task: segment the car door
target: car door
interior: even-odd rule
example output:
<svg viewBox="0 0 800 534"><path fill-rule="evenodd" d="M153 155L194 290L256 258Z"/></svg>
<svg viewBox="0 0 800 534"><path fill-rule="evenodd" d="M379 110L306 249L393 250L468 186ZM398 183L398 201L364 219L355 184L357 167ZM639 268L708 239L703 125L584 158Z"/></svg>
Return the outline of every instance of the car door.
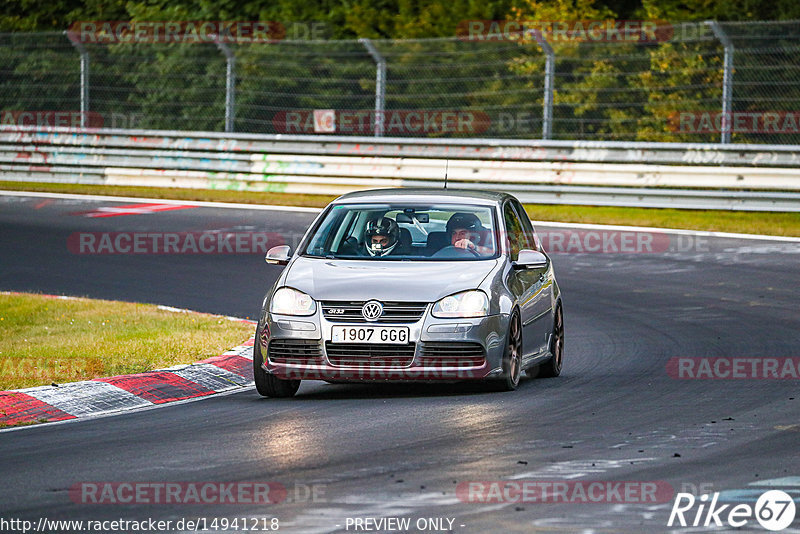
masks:
<svg viewBox="0 0 800 534"><path fill-rule="evenodd" d="M549 262L545 268L516 268L509 271L508 286L517 299L519 305L523 336L523 358L529 358L546 350L551 320L551 303L550 292L551 284L547 283L550 267ZM510 200L504 204L503 213L511 260L516 262L520 250L526 249L537 250L531 223L519 204Z"/></svg>

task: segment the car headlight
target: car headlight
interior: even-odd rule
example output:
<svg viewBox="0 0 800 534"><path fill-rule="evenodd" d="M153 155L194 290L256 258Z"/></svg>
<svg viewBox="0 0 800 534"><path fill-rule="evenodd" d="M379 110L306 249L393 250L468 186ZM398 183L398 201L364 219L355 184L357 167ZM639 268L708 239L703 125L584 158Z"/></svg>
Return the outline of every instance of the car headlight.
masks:
<svg viewBox="0 0 800 534"><path fill-rule="evenodd" d="M270 312L276 314L287 315L304 316L313 315L316 310L316 303L308 294L288 287L282 287L273 294L270 305Z"/></svg>
<svg viewBox="0 0 800 534"><path fill-rule="evenodd" d="M439 318L459 318L482 317L488 315L489 304L487 295L481 291L471 290L444 297L435 303L432 310L432 316Z"/></svg>

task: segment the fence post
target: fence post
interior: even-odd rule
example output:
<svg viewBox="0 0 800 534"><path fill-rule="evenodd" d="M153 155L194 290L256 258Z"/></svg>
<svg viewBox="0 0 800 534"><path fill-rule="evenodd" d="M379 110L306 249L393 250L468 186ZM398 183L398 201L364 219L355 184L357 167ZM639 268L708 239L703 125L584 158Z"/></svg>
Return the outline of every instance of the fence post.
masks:
<svg viewBox="0 0 800 534"><path fill-rule="evenodd" d="M705 24L709 26L717 38L722 43L724 51L722 107L721 132L721 136L720 143L727 144L731 142L732 114L733 65L734 44L717 21L705 21Z"/></svg>
<svg viewBox="0 0 800 534"><path fill-rule="evenodd" d="M540 30L530 30L530 32L543 51L546 55L545 76L544 84L543 107L542 138L546 140L551 138L552 134L553 93L554 87L555 54L552 48Z"/></svg>
<svg viewBox="0 0 800 534"><path fill-rule="evenodd" d="M377 68L376 77L375 117L374 134L375 137L380 137L384 135L385 127L384 119L385 97L386 71L386 61L373 44L369 38L360 38L359 40L365 47L376 63Z"/></svg>
<svg viewBox="0 0 800 534"><path fill-rule="evenodd" d="M234 131L235 108L235 57L233 53L227 45L217 38L214 42L218 48L226 57L226 87L225 110L225 132L229 133Z"/></svg>
<svg viewBox="0 0 800 534"><path fill-rule="evenodd" d="M80 120L81 128L87 128L87 117L89 110L89 85L90 81L89 76L89 56L88 52L81 41L77 38L73 38L73 33L64 30L64 34L70 41L80 54L80 110L81 116Z"/></svg>

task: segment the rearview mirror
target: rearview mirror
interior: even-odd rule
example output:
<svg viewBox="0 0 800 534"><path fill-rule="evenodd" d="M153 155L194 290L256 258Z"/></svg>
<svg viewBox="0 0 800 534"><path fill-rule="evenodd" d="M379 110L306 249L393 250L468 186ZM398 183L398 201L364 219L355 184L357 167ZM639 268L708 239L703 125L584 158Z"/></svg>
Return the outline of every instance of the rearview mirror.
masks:
<svg viewBox="0 0 800 534"><path fill-rule="evenodd" d="M424 224L429 222L429 214L425 213L410 213L400 212L395 217L395 222L400 223L413 224L413 218L416 218L418 222Z"/></svg>
<svg viewBox="0 0 800 534"><path fill-rule="evenodd" d="M526 269L527 268L544 268L547 264L547 257L541 252L527 249L519 250L518 258L517 261L513 263L514 268Z"/></svg>
<svg viewBox="0 0 800 534"><path fill-rule="evenodd" d="M266 262L270 264L287 265L291 254L291 249L289 245L280 245L270 248L267 252L265 259Z"/></svg>

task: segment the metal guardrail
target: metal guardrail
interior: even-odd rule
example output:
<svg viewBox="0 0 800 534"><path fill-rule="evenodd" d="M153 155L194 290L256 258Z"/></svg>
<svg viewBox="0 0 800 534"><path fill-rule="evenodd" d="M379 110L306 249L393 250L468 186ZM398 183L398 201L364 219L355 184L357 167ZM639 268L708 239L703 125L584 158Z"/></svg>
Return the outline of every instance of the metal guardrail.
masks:
<svg viewBox="0 0 800 534"><path fill-rule="evenodd" d="M409 139L364 137L296 136L154 131L16 127L0 127L0 178L7 180L122 185L133 185L329 194L376 187L442 187L446 158L449 162L448 184L452 187L513 191L524 202L600 205L772 211L800 211L800 146L688 144L498 140Z"/></svg>
<svg viewBox="0 0 800 534"><path fill-rule="evenodd" d="M69 146L176 150L181 149L237 152L416 157L463 159L500 159L546 161L588 161L600 163L631 163L800 167L800 145L725 145L709 143L680 143L484 139L446 139L334 136L239 134L153 130L113 129L77 129L52 127L0 126L0 143L24 143Z"/></svg>

